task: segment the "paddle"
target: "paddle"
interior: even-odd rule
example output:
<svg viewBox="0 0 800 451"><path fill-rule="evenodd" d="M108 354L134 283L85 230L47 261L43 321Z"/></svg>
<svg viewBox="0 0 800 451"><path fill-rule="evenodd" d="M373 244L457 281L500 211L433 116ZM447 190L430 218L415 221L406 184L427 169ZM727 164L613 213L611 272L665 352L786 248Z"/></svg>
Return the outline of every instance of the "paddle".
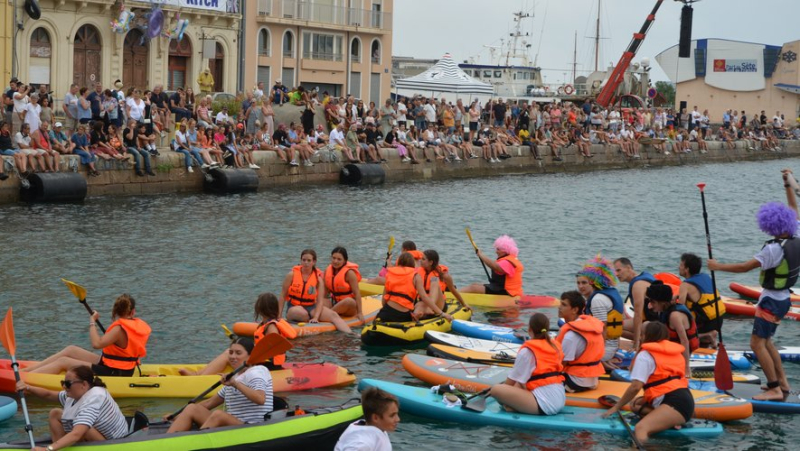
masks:
<svg viewBox="0 0 800 451"><path fill-rule="evenodd" d="M18 384L21 380L19 372L19 366L15 356L16 352L14 328L13 327L13 314L12 309L10 306L6 315L0 326L0 341L5 349L9 352L16 381ZM24 391L20 389L17 393L20 399L25 421L25 429L28 434L30 443L32 449L36 446L32 431L33 430L29 416Z"/></svg>
<svg viewBox="0 0 800 451"><path fill-rule="evenodd" d="M392 251L395 244L395 237L390 235L386 258L384 263L383 268L387 268L389 260L391 256Z"/></svg>
<svg viewBox="0 0 800 451"><path fill-rule="evenodd" d="M225 375L225 381L229 380L247 367L256 364L262 363L271 358L284 353L293 347L291 343L277 333L272 333L263 337L254 347L247 361L242 365ZM192 404L202 399L212 391L221 385L222 381L218 381L199 395L192 399L187 404ZM184 410L186 406L182 408L166 417L167 420L172 420Z"/></svg>
<svg viewBox="0 0 800 451"><path fill-rule="evenodd" d="M465 228L466 233L474 249L476 254L478 254L479 250L471 234L471 232L469 228ZM482 259L478 258L480 260L487 277L490 283L492 282L491 277L487 268L485 264Z"/></svg>
<svg viewBox="0 0 800 451"><path fill-rule="evenodd" d="M94 313L94 310L90 307L86 301L86 289L79 285L63 278L61 280L69 289L79 301L86 309L90 315ZM104 333L106 332L105 328L102 325L99 320L96 323L99 329Z"/></svg>
<svg viewBox="0 0 800 451"><path fill-rule="evenodd" d="M235 334L224 324L220 324L223 329L225 334L229 339L233 341L234 340L237 338Z"/></svg>
<svg viewBox="0 0 800 451"><path fill-rule="evenodd" d="M486 400L487 396L491 389L490 387L468 397L465 404L461 407L464 409L471 410L480 413L486 410Z"/></svg>
<svg viewBox="0 0 800 451"><path fill-rule="evenodd" d="M624 417L619 409L617 413L620 420L624 426L635 445L640 451L645 449L641 442L637 439L627 420ZM605 395L598 398L598 403L605 407L614 407L618 402L620 398L616 396L610 395Z"/></svg>
<svg viewBox="0 0 800 451"><path fill-rule="evenodd" d="M717 357L715 361L714 372L715 385L720 390L729 390L733 388L731 364L729 360L727 352L725 348L720 324L718 328L719 342ZM697 186L700 190L708 253L708 258L713 260L707 211L704 194L705 183L698 183ZM717 318L719 318L719 304L720 300L717 294L717 289L714 271L710 271L712 280L712 288L715 298L715 307Z"/></svg>

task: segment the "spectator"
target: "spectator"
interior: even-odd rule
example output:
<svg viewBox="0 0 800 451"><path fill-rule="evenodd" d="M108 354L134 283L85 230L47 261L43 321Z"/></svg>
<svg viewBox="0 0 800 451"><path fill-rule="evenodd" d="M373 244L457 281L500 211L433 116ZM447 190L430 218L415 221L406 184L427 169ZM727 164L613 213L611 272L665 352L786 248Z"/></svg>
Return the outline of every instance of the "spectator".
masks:
<svg viewBox="0 0 800 451"><path fill-rule="evenodd" d="M41 155L46 164L47 169L43 172L59 172L61 160L60 155L57 151L54 150L50 140L49 130L49 122L45 121L41 121L38 128L31 133L31 146L39 152L44 151Z"/></svg>
<svg viewBox="0 0 800 451"><path fill-rule="evenodd" d="M19 149L22 154L27 158L27 162L30 166L30 170L34 172L44 171L46 166L44 158L45 151L41 149L36 149L32 147L29 124L22 124L20 131L15 134L14 141L15 148ZM27 164L24 164L19 168L23 176L28 175ZM39 163L37 171L36 161Z"/></svg>
<svg viewBox="0 0 800 451"><path fill-rule="evenodd" d="M207 66L199 75L196 81L197 81L199 87L202 94L209 94L213 92L215 82L213 76Z"/></svg>
<svg viewBox="0 0 800 451"><path fill-rule="evenodd" d="M194 173L192 166L193 166L192 157L197 162L198 166L204 165L198 149L190 147L189 141L187 135L187 125L185 121L183 121L179 124L179 128L175 133L175 138L172 143L172 147L175 152L183 154L184 156L186 168L188 173Z"/></svg>
<svg viewBox="0 0 800 451"><path fill-rule="evenodd" d="M13 119L14 100L14 96L17 91L18 78L14 77L9 81L9 89L3 92L3 109L4 117L3 121L8 124L9 128L9 133L11 133L11 127Z"/></svg>
<svg viewBox="0 0 800 451"><path fill-rule="evenodd" d="M34 131L38 130L41 122L40 113L41 115L41 106L38 102L39 98L38 94L35 93L30 96L29 101L24 107L22 114L24 123L29 124L30 130Z"/></svg>
<svg viewBox="0 0 800 451"><path fill-rule="evenodd" d="M156 84L153 89L150 96L151 118L158 126L155 132L160 133L162 137L166 136L165 130L169 128L172 124L170 110L169 112L170 101L167 95L163 90L163 85Z"/></svg>
<svg viewBox="0 0 800 451"><path fill-rule="evenodd" d="M102 110L101 114L107 127L110 125L114 125L118 130L122 123L122 119L119 114L119 102L117 98L110 89L106 89L104 93L102 105Z"/></svg>
<svg viewBox="0 0 800 451"><path fill-rule="evenodd" d="M49 123L53 123L54 115L51 105L52 105L50 96L46 96L42 97L39 93L39 103L41 107L40 114L40 120L45 121Z"/></svg>
<svg viewBox="0 0 800 451"><path fill-rule="evenodd" d="M75 133L72 133L71 140L74 145L73 152L80 156L82 164L86 165L88 168L88 176L98 176L100 175L95 166L96 156L92 155L89 149L90 145L89 137L86 134L86 125L82 124L79 124Z"/></svg>
<svg viewBox="0 0 800 451"><path fill-rule="evenodd" d="M107 161L112 159L121 160L127 159L124 155L120 154L117 148L113 147L109 141L109 137L103 130L103 123L100 121L95 121L92 126L92 131L90 134L90 150L95 156Z"/></svg>
<svg viewBox="0 0 800 451"><path fill-rule="evenodd" d="M271 90L272 94L273 103L276 103L282 106L282 104L288 101L288 90L282 83L280 79L277 79Z"/></svg>
<svg viewBox="0 0 800 451"><path fill-rule="evenodd" d="M84 87L79 90L80 97L79 97L77 106L78 112L78 120L80 124L86 125L90 122L92 117L91 104L88 99L89 92L88 88Z"/></svg>
<svg viewBox="0 0 800 451"><path fill-rule="evenodd" d="M18 171L22 173L27 172L27 159L25 154L18 148L14 144L10 130L10 123L4 121L0 123L0 155L8 156L12 156ZM0 160L0 166L5 166L4 161ZM5 175L4 170L0 169L0 173ZM0 177L4 181L7 177Z"/></svg>
<svg viewBox="0 0 800 451"><path fill-rule="evenodd" d="M189 119L192 115L191 111L186 108L185 103L185 93L183 89L179 87L176 92L171 95L169 99L169 109L171 113L175 114L175 121L179 123L185 119Z"/></svg>
<svg viewBox="0 0 800 451"><path fill-rule="evenodd" d="M19 132L24 121L24 113L29 102L29 98L28 94L30 91L30 87L20 82L17 86L17 92L13 94L13 111L14 113L12 117L12 133Z"/></svg>
<svg viewBox="0 0 800 451"><path fill-rule="evenodd" d="M227 106L223 106L220 112L216 115L215 122L218 126L222 126L225 125L233 123L228 115L228 108Z"/></svg>
<svg viewBox="0 0 800 451"><path fill-rule="evenodd" d="M89 93L86 98L90 105L91 111L91 119L94 121L104 120L101 114L103 111L104 93L101 82L94 82L94 90Z"/></svg>
<svg viewBox="0 0 800 451"><path fill-rule="evenodd" d="M134 169L137 176L143 176L146 174L152 176L157 175L152 171L149 151L145 148L139 147L140 143L138 137L139 133L136 120L130 119L126 127L123 132L123 142L127 152L133 156L134 160ZM141 169L144 165L144 171Z"/></svg>

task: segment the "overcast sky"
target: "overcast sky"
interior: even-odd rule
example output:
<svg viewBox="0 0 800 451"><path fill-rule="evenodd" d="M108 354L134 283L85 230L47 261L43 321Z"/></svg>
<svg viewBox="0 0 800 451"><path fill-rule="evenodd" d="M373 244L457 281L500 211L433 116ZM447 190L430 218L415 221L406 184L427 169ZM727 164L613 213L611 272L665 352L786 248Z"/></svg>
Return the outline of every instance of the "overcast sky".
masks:
<svg viewBox="0 0 800 451"><path fill-rule="evenodd" d="M546 83L561 83L566 78L571 79L575 34L577 30L577 51L578 73L594 70L594 40L586 37L595 35L598 0L394 0L394 21L393 56L409 56L419 58L438 58L449 51L458 62L475 57L483 63L490 63L490 50L485 46L499 46L513 28L513 12L522 10L533 14L534 18L523 20L523 33L531 33L526 39L530 44L530 60L537 58L537 65L542 68ZM719 38L777 45L800 39L800 0L703 0L694 5L693 38ZM600 67L617 62L655 4L656 0L602 0L601 21ZM650 56L654 68L652 73L654 80L667 80L666 76L655 61L655 55L678 43L681 4L673 0L664 0L653 25L635 60Z"/></svg>

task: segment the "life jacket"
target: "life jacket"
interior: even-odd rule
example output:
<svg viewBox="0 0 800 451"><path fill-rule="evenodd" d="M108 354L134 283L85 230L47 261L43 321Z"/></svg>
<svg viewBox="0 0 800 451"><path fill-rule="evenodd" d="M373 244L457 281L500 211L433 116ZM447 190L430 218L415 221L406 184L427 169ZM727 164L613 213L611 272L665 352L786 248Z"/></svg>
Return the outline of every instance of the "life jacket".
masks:
<svg viewBox="0 0 800 451"><path fill-rule="evenodd" d="M552 384L563 383L564 379L563 372L563 354L560 343L554 341L555 349L546 339L532 339L524 342L521 348L527 348L534 354L536 361L536 367L532 373L531 376L526 384L526 388L531 391L539 387Z"/></svg>
<svg viewBox="0 0 800 451"><path fill-rule="evenodd" d="M396 266L387 269L387 271L383 298L384 302L391 301L409 310L413 310L418 294L413 282L414 275L416 275L416 268Z"/></svg>
<svg viewBox="0 0 800 451"><path fill-rule="evenodd" d="M144 321L137 318L131 319L119 318L110 325L106 331L108 334L114 327L120 327L127 333L127 347L121 348L115 344L112 344L103 348L101 357L100 364L107 367L122 370L132 370L140 363L140 359L146 357L146 347L151 331L150 326Z"/></svg>
<svg viewBox="0 0 800 451"><path fill-rule="evenodd" d="M419 262L424 256L423 252L418 250L410 250L408 251L404 251L402 252L408 253L412 255L416 263L418 264ZM399 266L399 259L395 261L395 266Z"/></svg>
<svg viewBox="0 0 800 451"><path fill-rule="evenodd" d="M444 265L438 265L439 270L437 271L426 272L422 267L417 268L417 272L422 278L424 288L427 292L431 292L430 291L431 278L436 277L438 278L438 282L441 289L443 296L447 288L447 286L443 279L442 275L448 271L448 267Z"/></svg>
<svg viewBox="0 0 800 451"><path fill-rule="evenodd" d="M340 300L350 297L354 298L354 294L352 288L346 279L346 274L351 270L355 272L357 281L361 281L362 277L358 269L359 265L346 261L345 265L334 274L335 269L330 264L326 269L324 273L324 282L327 289L330 293L334 304Z"/></svg>
<svg viewBox="0 0 800 451"><path fill-rule="evenodd" d="M669 319L672 313L677 311L686 315L690 323L690 327L686 331L687 339L688 337L691 352L700 347L699 337L697 331L697 327L696 322L692 313L687 307L682 304L673 304L660 316L660 321L666 325L669 333L669 340L676 343L680 343L680 342L677 332L670 327Z"/></svg>
<svg viewBox="0 0 800 451"><path fill-rule="evenodd" d="M634 286L637 282L644 281L651 283L656 280L654 276L647 272L643 272L633 278L629 283L628 295L625 300L626 303L630 302L631 305L635 307L632 297ZM650 308L647 302L644 302L643 311L643 321L655 321L659 320L659 314L651 309Z"/></svg>
<svg viewBox="0 0 800 451"><path fill-rule="evenodd" d="M649 352L655 361L656 369L643 386L645 399L649 404L654 399L660 396L681 388L688 388L688 381L685 376L685 369L686 363L683 353L685 348L681 345L667 340L657 342L643 343L640 348Z"/></svg>
<svg viewBox="0 0 800 451"><path fill-rule="evenodd" d="M584 312L587 315L592 315L591 308L592 299L600 293L606 296L613 302L612 310L608 312L606 322L606 335L608 339L616 339L622 336L623 328L623 311L624 305L620 295L616 288L611 287L600 290L594 291L587 301Z"/></svg>
<svg viewBox="0 0 800 451"><path fill-rule="evenodd" d="M719 299L719 293L714 293L712 281L711 277L707 274L703 273L699 273L684 280L685 283L689 283L697 288L700 293L700 298L697 302L686 298L686 307L694 314L695 318L704 322L713 320L717 318L717 308L714 304L718 304L719 318L725 313L725 305Z"/></svg>
<svg viewBox="0 0 800 451"><path fill-rule="evenodd" d="M301 270L301 265L293 266L293 276L292 281L287 291L287 300L293 305L300 305L306 307L315 305L318 295L317 291L318 281L322 274L316 267L308 279L304 282Z"/></svg>
<svg viewBox="0 0 800 451"><path fill-rule="evenodd" d="M285 319L271 320L262 325L258 326L253 335L255 345L266 335L266 331L270 324L274 324L278 330L279 334L285 338L292 339L297 337L297 332ZM273 357L271 360L274 365L278 366L285 363L285 354L281 354Z"/></svg>
<svg viewBox="0 0 800 451"><path fill-rule="evenodd" d="M515 270L513 277L510 277L506 274L499 274L493 271L492 271L490 280L492 284L504 287L505 290L510 296L519 297L523 296L522 279L522 274L524 270L524 266L515 255L507 255L496 260L499 262L505 260L509 262L514 266Z"/></svg>
<svg viewBox="0 0 800 451"><path fill-rule="evenodd" d="M605 370L601 362L603 356L605 352L605 343L602 335L604 323L599 320L589 315L581 315L578 320L565 323L561 328L556 340L561 345L567 332L572 331L580 335L586 342L586 347L583 353L574 360L570 362L566 362L564 366L566 373L574 376L587 378L592 377L598 377L604 374Z"/></svg>
<svg viewBox="0 0 800 451"><path fill-rule="evenodd" d="M778 266L767 270L761 270L759 278L760 284L763 288L773 290L783 290L791 288L796 284L800 270L800 239L794 238L786 239L774 239L766 242L764 246L773 243L778 243L781 247L783 251L783 257Z"/></svg>

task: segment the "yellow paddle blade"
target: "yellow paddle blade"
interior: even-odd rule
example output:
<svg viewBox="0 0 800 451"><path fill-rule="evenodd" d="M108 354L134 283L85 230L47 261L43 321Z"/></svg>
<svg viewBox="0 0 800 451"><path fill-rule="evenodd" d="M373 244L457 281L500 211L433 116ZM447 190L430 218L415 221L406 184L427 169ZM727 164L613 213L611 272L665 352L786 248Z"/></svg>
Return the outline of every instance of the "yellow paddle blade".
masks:
<svg viewBox="0 0 800 451"><path fill-rule="evenodd" d="M221 324L221 326L223 329L225 333L228 338L232 338L233 334L233 333L225 324Z"/></svg>
<svg viewBox="0 0 800 451"><path fill-rule="evenodd" d="M80 301L84 301L86 298L86 289L83 287L71 281L62 278L61 281L66 285L76 298Z"/></svg>
<svg viewBox="0 0 800 451"><path fill-rule="evenodd" d="M11 356L15 356L15 337L13 325L13 314L12 309L10 306L5 317L0 325L0 341L3 347L8 351Z"/></svg>
<svg viewBox="0 0 800 451"><path fill-rule="evenodd" d="M470 229L468 228L469 227L465 228L466 233L471 243L471 244L476 251L478 250L478 248L472 237Z"/></svg>
<svg viewBox="0 0 800 451"><path fill-rule="evenodd" d="M391 252L393 248L395 245L395 240L394 236L390 236L389 241L388 249L387 253L391 254Z"/></svg>

